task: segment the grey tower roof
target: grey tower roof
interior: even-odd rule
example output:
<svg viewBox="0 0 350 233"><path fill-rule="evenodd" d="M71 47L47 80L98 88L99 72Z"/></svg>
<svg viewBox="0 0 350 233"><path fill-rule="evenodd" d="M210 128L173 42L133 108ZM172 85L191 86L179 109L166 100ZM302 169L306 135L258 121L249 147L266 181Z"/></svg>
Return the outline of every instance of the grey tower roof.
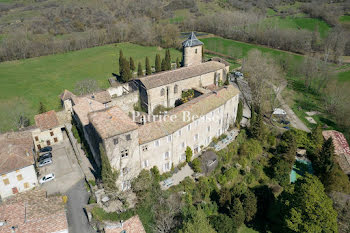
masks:
<svg viewBox="0 0 350 233"><path fill-rule="evenodd" d="M192 32L188 38L187 40L186 40L182 43L183 47L192 47L200 45L204 45L203 44L200 40L196 39L198 38L196 37L194 32Z"/></svg>

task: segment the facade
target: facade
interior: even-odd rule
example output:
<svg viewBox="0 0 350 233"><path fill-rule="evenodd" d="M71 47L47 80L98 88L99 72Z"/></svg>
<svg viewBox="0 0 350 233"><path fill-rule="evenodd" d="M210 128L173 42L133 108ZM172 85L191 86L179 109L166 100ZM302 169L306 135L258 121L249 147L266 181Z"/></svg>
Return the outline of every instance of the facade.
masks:
<svg viewBox="0 0 350 233"><path fill-rule="evenodd" d="M34 162L33 142L32 137L30 132L18 132L14 133L8 133L0 135L0 176L1 174L0 183L0 195L1 199L6 198L10 196L21 192L30 190L38 184L36 172L34 167L35 161Z"/></svg>
<svg viewBox="0 0 350 233"><path fill-rule="evenodd" d="M63 141L62 124L61 126L59 122L55 111L51 109L51 111L37 115L34 117L37 128L32 131L33 138L36 150L39 150L44 147L49 146L56 144L57 144Z"/></svg>
<svg viewBox="0 0 350 233"><path fill-rule="evenodd" d="M183 43L184 51L184 67L139 78L130 82L133 91L127 91L123 89L123 94L109 90L110 94L114 96L107 106L90 98L72 96L71 100L73 117L82 129L89 145L97 165L101 165L99 147L102 145L112 167L119 172L117 186L122 190L127 190L131 185L131 180L137 176L142 169L148 169L157 166L161 173L170 171L172 167L177 165L185 160L185 151L188 146L193 150L195 156L199 155L203 149L209 145L214 137L218 137L227 131L230 125L235 123L239 99L239 90L232 85L222 86L229 70L229 64L222 59L216 59L206 62L202 62L202 43L193 34ZM185 103L178 105L177 101L181 99L183 92L192 88L195 93L194 98ZM148 111L137 117L133 108L133 102L140 98L142 107ZM156 116L152 114L153 110L160 105L170 108L173 108L164 115Z"/></svg>
<svg viewBox="0 0 350 233"><path fill-rule="evenodd" d="M68 226L64 204L61 196L55 196L47 197L46 192L42 190L39 189L17 195L10 198L0 205L0 233L11 233L15 232L32 233L68 233Z"/></svg>

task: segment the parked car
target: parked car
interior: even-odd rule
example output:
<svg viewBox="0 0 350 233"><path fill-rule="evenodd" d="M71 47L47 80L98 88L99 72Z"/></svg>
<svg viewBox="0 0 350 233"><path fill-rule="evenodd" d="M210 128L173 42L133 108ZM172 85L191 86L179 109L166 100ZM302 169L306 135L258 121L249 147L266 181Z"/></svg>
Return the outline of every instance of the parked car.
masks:
<svg viewBox="0 0 350 233"><path fill-rule="evenodd" d="M47 159L40 160L40 161L38 165L39 167L43 167L44 166L52 163L52 159L50 158L45 158Z"/></svg>
<svg viewBox="0 0 350 233"><path fill-rule="evenodd" d="M52 147L51 146L47 146L45 147L40 149L39 151L40 153L47 152L51 152L52 151Z"/></svg>
<svg viewBox="0 0 350 233"><path fill-rule="evenodd" d="M47 152L49 153L42 154L38 159L39 162L48 158L52 158L52 153L51 152Z"/></svg>
<svg viewBox="0 0 350 233"><path fill-rule="evenodd" d="M288 130L291 129L287 126L282 127Z"/></svg>
<svg viewBox="0 0 350 233"><path fill-rule="evenodd" d="M39 181L40 184L42 184L50 181L55 179L55 175L53 173L49 173L51 174L48 174L42 177Z"/></svg>
<svg viewBox="0 0 350 233"><path fill-rule="evenodd" d="M238 71L235 71L234 74L235 77L239 78L243 78L244 76L242 75L244 74Z"/></svg>

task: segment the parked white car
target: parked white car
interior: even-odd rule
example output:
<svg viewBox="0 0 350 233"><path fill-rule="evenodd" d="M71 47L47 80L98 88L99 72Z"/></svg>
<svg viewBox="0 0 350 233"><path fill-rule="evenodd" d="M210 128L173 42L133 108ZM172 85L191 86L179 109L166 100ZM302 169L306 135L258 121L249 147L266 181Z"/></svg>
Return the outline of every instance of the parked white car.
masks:
<svg viewBox="0 0 350 233"><path fill-rule="evenodd" d="M42 177L39 181L40 184L42 184L50 181L55 179L55 175L53 173L49 173L51 174L48 174Z"/></svg>

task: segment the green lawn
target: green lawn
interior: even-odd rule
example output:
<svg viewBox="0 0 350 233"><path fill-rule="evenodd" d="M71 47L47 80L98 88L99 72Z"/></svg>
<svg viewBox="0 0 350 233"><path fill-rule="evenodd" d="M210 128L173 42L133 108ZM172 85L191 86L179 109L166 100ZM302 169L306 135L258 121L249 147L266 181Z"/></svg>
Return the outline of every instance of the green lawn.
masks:
<svg viewBox="0 0 350 233"><path fill-rule="evenodd" d="M350 22L350 15L344 15L340 17L339 20L341 22Z"/></svg>
<svg viewBox="0 0 350 233"><path fill-rule="evenodd" d="M154 62L155 55L158 53L164 56L165 50L154 47L146 47L128 43L121 43L116 45L109 45L97 47L61 54L46 56L35 58L0 63L0 102L4 102L13 100L17 97L21 97L29 102L31 111L28 113L33 123L33 117L37 112L40 100L44 103L48 109L58 109L59 105L59 95L65 89L73 90L76 82L85 79L96 79L102 89L108 87L108 78L112 77L112 72L118 72L117 62L119 55L119 50L122 49L125 57L132 56L136 65L140 61L144 67L145 56L149 56L152 65ZM176 57L181 58L181 53L175 49L171 49L172 60L175 61ZM0 118L0 130L9 129Z"/></svg>
<svg viewBox="0 0 350 233"><path fill-rule="evenodd" d="M338 73L338 80L342 82L350 82L350 70L349 70L347 71L346 71Z"/></svg>
<svg viewBox="0 0 350 233"><path fill-rule="evenodd" d="M311 31L314 31L317 27L321 37L324 38L327 34L330 29L330 26L324 21L320 19L311 18L303 17L284 17L286 18L278 17L271 17L266 19L266 23L271 23L279 26L280 28L285 29L291 28L292 29L303 29Z"/></svg>

